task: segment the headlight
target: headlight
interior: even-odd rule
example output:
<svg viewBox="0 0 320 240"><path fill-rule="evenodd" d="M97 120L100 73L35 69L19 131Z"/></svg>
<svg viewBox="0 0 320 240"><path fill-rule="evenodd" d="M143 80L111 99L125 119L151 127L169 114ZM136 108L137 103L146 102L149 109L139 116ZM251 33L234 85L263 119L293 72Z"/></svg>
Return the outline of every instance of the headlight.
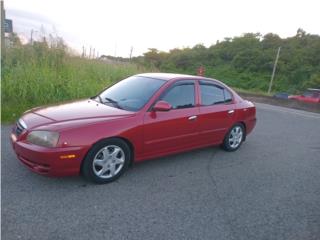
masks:
<svg viewBox="0 0 320 240"><path fill-rule="evenodd" d="M27 141L33 144L42 146L47 147L54 147L57 145L59 137L59 133L55 132L47 131L33 131L29 133L27 137Z"/></svg>

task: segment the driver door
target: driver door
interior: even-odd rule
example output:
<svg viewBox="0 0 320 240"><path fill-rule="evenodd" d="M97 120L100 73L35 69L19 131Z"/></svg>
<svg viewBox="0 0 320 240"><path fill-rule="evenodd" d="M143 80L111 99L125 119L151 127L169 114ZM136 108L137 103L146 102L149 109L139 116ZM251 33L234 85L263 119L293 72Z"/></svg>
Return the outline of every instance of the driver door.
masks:
<svg viewBox="0 0 320 240"><path fill-rule="evenodd" d="M183 80L171 85L158 100L163 100L171 104L172 109L166 112L149 110L144 117L144 151L145 155L159 155L185 148L191 147L197 144L196 138L198 134L197 119L199 111L198 107L196 107L196 93L195 82L192 80Z"/></svg>

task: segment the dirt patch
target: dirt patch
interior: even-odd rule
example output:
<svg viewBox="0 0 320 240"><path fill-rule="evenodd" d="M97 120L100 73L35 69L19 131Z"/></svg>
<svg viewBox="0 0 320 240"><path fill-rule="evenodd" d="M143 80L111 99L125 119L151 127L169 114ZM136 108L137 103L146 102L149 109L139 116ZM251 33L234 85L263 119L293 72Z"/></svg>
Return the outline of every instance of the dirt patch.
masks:
<svg viewBox="0 0 320 240"><path fill-rule="evenodd" d="M320 113L320 104L318 103L307 103L299 101L292 99L281 99L269 96L266 96L250 93L237 92L243 98L253 102L264 103L279 106L291 108L296 109L303 110L311 112Z"/></svg>

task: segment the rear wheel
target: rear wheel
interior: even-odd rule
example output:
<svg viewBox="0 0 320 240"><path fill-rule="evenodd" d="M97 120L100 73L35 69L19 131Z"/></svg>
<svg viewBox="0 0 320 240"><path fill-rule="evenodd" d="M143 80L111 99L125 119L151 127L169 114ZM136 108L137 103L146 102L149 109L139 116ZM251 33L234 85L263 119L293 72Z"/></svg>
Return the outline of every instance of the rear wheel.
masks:
<svg viewBox="0 0 320 240"><path fill-rule="evenodd" d="M113 181L120 177L124 171L128 168L130 162L131 156L131 152L129 147L123 140L116 138L112 139L107 139L99 142L93 146L89 152L84 160L82 167L82 173L85 178L96 183L108 183Z"/></svg>
<svg viewBox="0 0 320 240"><path fill-rule="evenodd" d="M234 151L238 149L241 145L244 139L245 135L244 127L243 125L239 123L240 124L235 124L229 131L225 137L224 141L222 145L223 149L224 149L227 151Z"/></svg>

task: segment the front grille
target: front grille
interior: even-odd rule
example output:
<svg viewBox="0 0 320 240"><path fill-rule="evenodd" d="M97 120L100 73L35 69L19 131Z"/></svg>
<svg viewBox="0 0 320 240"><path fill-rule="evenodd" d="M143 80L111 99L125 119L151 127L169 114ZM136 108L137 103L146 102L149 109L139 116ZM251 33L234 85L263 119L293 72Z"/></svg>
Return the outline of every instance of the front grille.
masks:
<svg viewBox="0 0 320 240"><path fill-rule="evenodd" d="M16 136L19 136L25 129L21 124L19 121L17 121L15 130Z"/></svg>

